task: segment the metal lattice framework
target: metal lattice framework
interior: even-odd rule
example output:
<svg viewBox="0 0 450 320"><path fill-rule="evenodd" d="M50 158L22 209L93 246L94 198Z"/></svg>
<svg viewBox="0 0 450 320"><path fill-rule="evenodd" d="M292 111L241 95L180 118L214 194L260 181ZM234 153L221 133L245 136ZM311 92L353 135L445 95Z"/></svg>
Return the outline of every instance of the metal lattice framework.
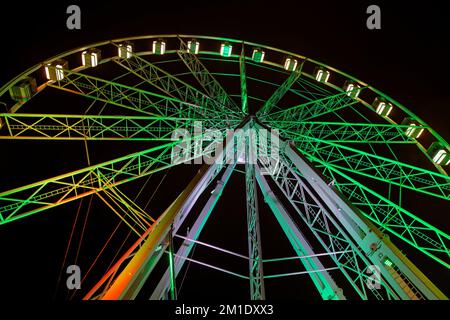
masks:
<svg viewBox="0 0 450 320"><path fill-rule="evenodd" d="M251 300L263 300L268 292L265 280L298 275L308 275L322 298L340 300L353 296L363 299L448 299L396 246L419 251L425 261L429 261L448 274L450 266L450 239L445 226L434 226L427 217L449 212L450 180L447 174L450 157L450 145L427 124L401 104L366 83L322 63L297 54L250 42L215 37L180 35L157 35L105 41L64 53L35 66L13 79L0 89L0 102L7 107L0 115L0 140L119 141L141 143L143 150L9 190L3 185L0 194L0 228L7 228L7 224L94 195L122 220L135 238L130 246L116 256L108 270L95 286L83 292L84 299L135 299L152 276L156 266L169 261L148 299L177 299L177 279L188 261L247 281ZM242 165L245 176L246 211L248 254L241 254L198 240L231 176ZM166 210L155 219L120 188L152 174L202 158L209 159ZM264 240L261 236L261 206L268 206L296 256L268 259L263 258ZM247 260L248 273L244 274L192 258L195 245ZM285 260L298 261L298 268L287 274L265 274L264 264ZM427 202L427 213L412 200L417 196ZM184 235L179 231L187 225L189 231ZM199 212L192 208L203 201ZM209 197L200 197L213 187Z"/></svg>

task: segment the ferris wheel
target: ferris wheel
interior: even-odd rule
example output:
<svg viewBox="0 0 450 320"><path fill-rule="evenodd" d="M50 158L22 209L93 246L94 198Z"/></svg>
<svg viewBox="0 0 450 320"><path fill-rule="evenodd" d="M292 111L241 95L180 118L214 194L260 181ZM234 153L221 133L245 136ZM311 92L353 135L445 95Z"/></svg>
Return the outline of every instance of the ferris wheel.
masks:
<svg viewBox="0 0 450 320"><path fill-rule="evenodd" d="M266 299L265 280L298 275L309 277L322 299L344 300L349 298L389 300L447 299L444 293L398 247L408 248L447 274L450 267L450 238L445 225L435 225L429 215L442 215L449 211L450 181L447 172L450 165L450 146L438 133L404 106L368 84L332 67L301 55L260 44L240 40L194 35L151 35L100 42L57 55L25 71L0 89L0 100L7 108L0 116L0 139L4 140L50 140L95 142L107 141L128 142L141 149L122 156L119 146L115 158L89 165L15 188L1 184L0 201L0 229L6 228L17 220L38 216L41 220L57 208L90 197L101 199L123 222L122 227L130 231L129 245L116 255L104 275L95 280L96 284L82 293L82 299L135 299L150 278L156 278L147 299L176 299L180 275L189 262L247 281L250 300ZM245 256L205 242L199 238L229 182L230 176L237 171L244 174L245 182L237 192L246 195L245 213L248 248ZM178 181L184 191L174 195L167 209L151 214L134 200L142 193L128 193L122 188L131 183L143 185L150 175L190 163L202 164L191 181ZM258 213L263 205L269 208L296 256L277 258L295 260L301 268L286 274L266 274L264 267L273 260L263 258L264 241L261 237L262 222ZM247 273L241 274L193 258L192 251L197 245L245 259L248 265ZM267 135L243 135L239 146L237 133L252 131ZM420 212L416 199L427 204L427 212ZM96 152L92 145L86 155ZM179 161L174 161L174 155L182 155Z"/></svg>

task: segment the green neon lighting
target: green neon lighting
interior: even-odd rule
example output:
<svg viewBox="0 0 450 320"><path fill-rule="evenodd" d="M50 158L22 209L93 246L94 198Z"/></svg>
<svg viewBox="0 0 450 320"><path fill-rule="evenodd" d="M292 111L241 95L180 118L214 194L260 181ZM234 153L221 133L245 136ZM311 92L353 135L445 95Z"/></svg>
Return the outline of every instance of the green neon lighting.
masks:
<svg viewBox="0 0 450 320"><path fill-rule="evenodd" d="M389 259L387 257L384 261L384 264L389 267L392 267L393 266L393 262Z"/></svg>
<svg viewBox="0 0 450 320"><path fill-rule="evenodd" d="M198 41L194 40L189 40L187 43L188 48L190 53L194 54L198 54L199 52L200 43Z"/></svg>
<svg viewBox="0 0 450 320"><path fill-rule="evenodd" d="M254 49L252 55L252 60L258 63L264 62L265 52L260 49Z"/></svg>
<svg viewBox="0 0 450 320"><path fill-rule="evenodd" d="M226 57L230 57L232 53L232 45L228 43L222 43L221 46L220 51L220 55Z"/></svg>

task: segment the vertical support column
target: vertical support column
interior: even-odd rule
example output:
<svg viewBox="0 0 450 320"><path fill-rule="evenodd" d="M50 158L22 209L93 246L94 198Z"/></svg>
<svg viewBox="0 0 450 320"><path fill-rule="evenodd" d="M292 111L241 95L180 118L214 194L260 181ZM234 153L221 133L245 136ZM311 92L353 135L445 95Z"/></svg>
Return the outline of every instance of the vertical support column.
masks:
<svg viewBox="0 0 450 320"><path fill-rule="evenodd" d="M255 145L256 133L252 121L245 137L245 173L247 213L247 229L248 235L250 288L251 300L265 300L265 295L263 273L263 266L261 254L262 253L261 246L257 197L255 170L256 157L255 152Z"/></svg>
<svg viewBox="0 0 450 320"><path fill-rule="evenodd" d="M240 74L241 90L241 97L242 111L246 116L248 113L248 98L247 91L246 76L245 59L245 55L244 44L242 44L242 48L241 53L239 59Z"/></svg>
<svg viewBox="0 0 450 320"><path fill-rule="evenodd" d="M176 281L176 277L174 263L174 256L173 235L173 224L169 233L169 258L170 278L170 296L171 300L176 300L177 298Z"/></svg>

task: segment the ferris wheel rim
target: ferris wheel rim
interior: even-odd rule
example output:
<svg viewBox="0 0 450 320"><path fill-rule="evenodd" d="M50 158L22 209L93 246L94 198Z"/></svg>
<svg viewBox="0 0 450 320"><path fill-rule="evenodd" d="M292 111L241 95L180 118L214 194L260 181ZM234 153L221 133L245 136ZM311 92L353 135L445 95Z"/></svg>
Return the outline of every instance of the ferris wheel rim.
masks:
<svg viewBox="0 0 450 320"><path fill-rule="evenodd" d="M50 58L36 64L12 79L0 88L0 96L6 93L14 84L40 69L44 63L53 61L59 59L96 47L119 42L165 38L200 39L218 41L223 41L256 47L272 51L304 60L339 74L343 76L347 79L353 81L370 90L379 96L385 99L400 109L416 121L422 126L425 126L431 135L450 153L450 144L435 130L427 123L401 103L380 90L357 78L332 66L311 58L302 55L297 53L278 48L268 45L242 40L231 38L215 36L203 35L173 34L160 34L158 35L142 35L118 38L110 40L105 40L78 47L53 56ZM144 56L152 53L148 51L135 52ZM448 175L448 173L439 166L435 167L442 173ZM419 144L419 149L426 154L426 148ZM388 122L399 124L387 117ZM362 100L359 101L370 106L370 103ZM199 54L208 54L208 52L200 51ZM333 86L330 82L324 85ZM282 67L281 63L275 66ZM14 112L18 111L18 108L12 111Z"/></svg>
<svg viewBox="0 0 450 320"><path fill-rule="evenodd" d="M83 51L92 48L104 45L119 43L125 41L141 40L165 38L174 38L205 39L217 41L228 41L234 43L253 46L257 46L258 48L267 49L283 53L295 57L301 58L324 67L328 69L339 73L357 81L361 85L365 83L332 67L301 55L290 52L265 45L235 39L209 36L193 35L160 34L162 35L154 35L136 36L98 42L85 46L70 50L46 60L45 62L49 62L69 56ZM5 92L12 84L38 70L44 66L42 62L27 70L12 80L0 89L0 92ZM288 74L281 64L270 62L263 62L261 65L265 63L271 66L279 68L283 73ZM220 56L220 53L209 51L200 51L198 55L205 55ZM340 87L330 82L325 82L323 84L334 89L344 92ZM150 51L139 51L133 53L140 56L147 56L153 53ZM426 156L426 149L416 139L416 145ZM421 125L426 126L428 131L433 134L434 130L422 120ZM109 57L101 60L99 63L109 63L114 57ZM72 69L72 71L82 71L87 68L81 66ZM382 117L391 123L399 126L399 124L387 117ZM371 105L365 101L358 98L359 102L367 106ZM222 58L217 60L236 62L231 59ZM379 91L368 85L367 88L372 90L376 93ZM174 53L178 50L167 50L166 53ZM439 172L447 176L446 170ZM305 73L310 78L314 78L313 75ZM42 85L44 90L48 82ZM430 157L429 159L431 163L435 164ZM235 58L239 55L232 55L231 57ZM414 120L420 120L418 117ZM435 165L439 170L440 167ZM442 141L447 142L441 138ZM14 113L18 110L17 108ZM247 56L246 58L250 60Z"/></svg>

